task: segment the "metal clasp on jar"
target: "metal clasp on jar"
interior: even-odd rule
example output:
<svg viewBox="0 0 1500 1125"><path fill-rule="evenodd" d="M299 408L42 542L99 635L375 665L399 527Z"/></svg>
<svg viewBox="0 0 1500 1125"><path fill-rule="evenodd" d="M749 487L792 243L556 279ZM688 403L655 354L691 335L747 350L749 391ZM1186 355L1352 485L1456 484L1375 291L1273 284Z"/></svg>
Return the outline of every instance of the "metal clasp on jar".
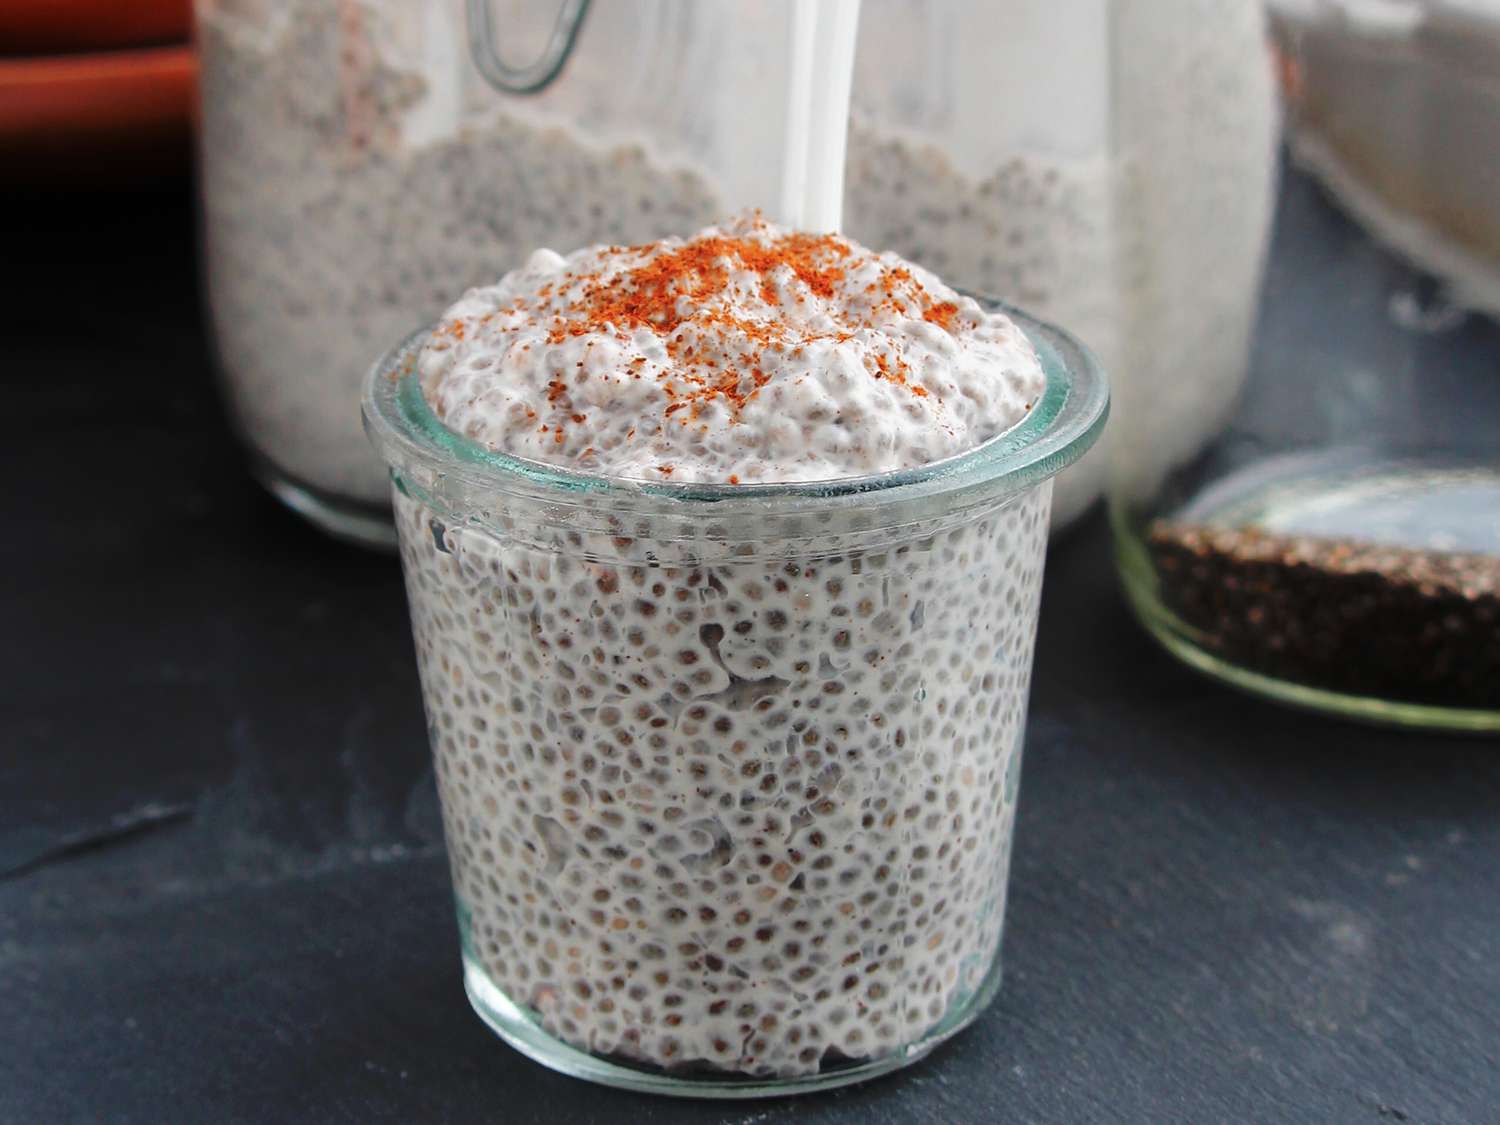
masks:
<svg viewBox="0 0 1500 1125"><path fill-rule="evenodd" d="M471 56L482 76L497 90L516 95L536 94L546 89L555 79L571 54L592 0L563 0L547 44L537 59L523 66L513 66L500 58L489 0L467 0L467 17Z"/></svg>

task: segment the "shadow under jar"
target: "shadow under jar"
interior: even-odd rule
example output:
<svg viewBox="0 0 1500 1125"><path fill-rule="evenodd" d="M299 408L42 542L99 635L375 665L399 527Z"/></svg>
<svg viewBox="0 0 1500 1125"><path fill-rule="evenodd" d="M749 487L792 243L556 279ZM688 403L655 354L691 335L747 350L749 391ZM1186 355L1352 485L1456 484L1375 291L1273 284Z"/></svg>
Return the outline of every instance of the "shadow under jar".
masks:
<svg viewBox="0 0 1500 1125"><path fill-rule="evenodd" d="M812 484L735 486L646 484L589 476L491 453L445 428L429 409L412 368L425 334L409 339L376 366L365 389L366 426L391 469L396 517L457 900L467 992L478 1014L511 1045L555 1070L617 1086L687 1096L755 1097L843 1085L909 1064L973 1020L999 988L999 948L1053 476L1093 444L1108 412L1104 378L1084 351L1060 333L1012 312L1038 350L1048 383L1024 422L968 454L916 470Z"/></svg>

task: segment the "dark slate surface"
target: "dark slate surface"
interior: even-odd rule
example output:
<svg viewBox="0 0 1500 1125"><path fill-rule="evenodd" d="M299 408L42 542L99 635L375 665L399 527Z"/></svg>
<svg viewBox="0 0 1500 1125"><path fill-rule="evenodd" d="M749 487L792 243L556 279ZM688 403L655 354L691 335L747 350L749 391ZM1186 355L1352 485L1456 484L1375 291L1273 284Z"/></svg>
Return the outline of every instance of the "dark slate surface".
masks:
<svg viewBox="0 0 1500 1125"><path fill-rule="evenodd" d="M1001 998L970 1032L909 1072L849 1092L762 1104L679 1103L596 1089L546 1072L504 1047L466 1009L434 793L396 563L321 540L256 490L226 434L205 363L186 194L10 199L0 214L12 288L0 367L7 386L0 688L0 1122L738 1122L1243 1121L1476 1123L1500 1116L1500 758L1495 743L1398 734L1293 715L1198 680L1153 648L1128 618L1113 584L1103 521L1098 516L1056 546L1048 571ZM1305 212L1322 204L1299 190L1289 196Z"/></svg>

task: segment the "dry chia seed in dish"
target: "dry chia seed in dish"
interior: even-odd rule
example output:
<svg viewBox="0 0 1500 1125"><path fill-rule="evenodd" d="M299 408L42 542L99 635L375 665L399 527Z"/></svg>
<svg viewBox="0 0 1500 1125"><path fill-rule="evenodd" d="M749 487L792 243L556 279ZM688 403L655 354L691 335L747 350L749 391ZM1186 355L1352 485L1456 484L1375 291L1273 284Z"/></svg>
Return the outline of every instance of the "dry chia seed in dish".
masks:
<svg viewBox="0 0 1500 1125"><path fill-rule="evenodd" d="M1157 521L1148 534L1148 546L1160 575L1164 604L1198 632L1206 647L1252 670L1289 681L1355 695L1457 707L1500 706L1500 560L1492 555L1395 547L1343 538L1273 534L1251 528L1228 528Z"/></svg>

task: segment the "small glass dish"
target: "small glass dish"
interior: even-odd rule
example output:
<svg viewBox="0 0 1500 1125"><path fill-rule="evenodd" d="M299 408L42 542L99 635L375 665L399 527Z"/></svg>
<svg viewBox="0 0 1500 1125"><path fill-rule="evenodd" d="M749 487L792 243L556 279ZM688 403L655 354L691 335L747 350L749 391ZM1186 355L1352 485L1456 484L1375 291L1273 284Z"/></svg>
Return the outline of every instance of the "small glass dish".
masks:
<svg viewBox="0 0 1500 1125"><path fill-rule="evenodd" d="M1284 703L1369 722L1455 732L1500 732L1500 296L1500 161L1492 74L1500 21L1448 5L1289 4L1275 4L1275 44L1286 96L1289 145L1249 380L1210 442L1185 451L1153 440L1149 409L1122 408L1116 420L1110 496L1118 561L1127 595L1149 632L1185 663L1231 684Z"/></svg>
<svg viewBox="0 0 1500 1125"><path fill-rule="evenodd" d="M1060 332L1012 312L1043 358L1047 388L1024 422L968 454L910 471L810 484L721 486L611 480L496 454L445 428L428 407L413 369L425 332L400 343L369 374L364 403L367 431L388 464L457 903L466 988L477 1013L510 1045L553 1069L609 1085L681 1096L760 1097L841 1086L906 1066L973 1021L1000 986L999 949L1053 477L1094 443L1108 414L1105 378L1086 351Z"/></svg>

